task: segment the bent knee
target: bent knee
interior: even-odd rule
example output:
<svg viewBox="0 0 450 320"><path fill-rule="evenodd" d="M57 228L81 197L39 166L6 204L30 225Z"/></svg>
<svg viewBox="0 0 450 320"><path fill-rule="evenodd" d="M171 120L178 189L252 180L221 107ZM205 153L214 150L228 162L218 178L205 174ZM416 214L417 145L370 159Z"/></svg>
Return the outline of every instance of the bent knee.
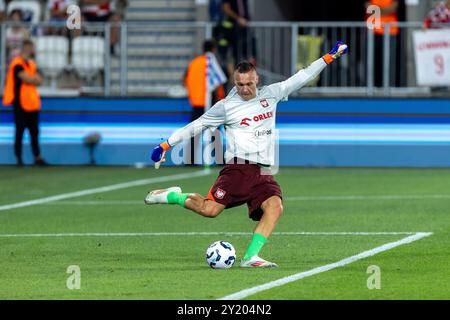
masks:
<svg viewBox="0 0 450 320"><path fill-rule="evenodd" d="M265 212L270 212L270 214L280 217L283 213L283 205L281 199L278 197L273 197L275 198L271 198L265 205L264 208L263 208Z"/></svg>
<svg viewBox="0 0 450 320"><path fill-rule="evenodd" d="M278 215L276 216L281 217L283 213L283 206L280 202L280 204L274 205L272 208L273 211L275 215Z"/></svg>

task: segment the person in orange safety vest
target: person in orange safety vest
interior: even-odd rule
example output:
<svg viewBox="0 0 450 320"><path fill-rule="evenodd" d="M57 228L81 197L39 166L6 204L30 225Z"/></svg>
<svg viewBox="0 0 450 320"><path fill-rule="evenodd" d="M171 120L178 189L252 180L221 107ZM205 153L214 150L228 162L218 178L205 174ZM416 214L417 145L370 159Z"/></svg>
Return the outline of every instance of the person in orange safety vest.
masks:
<svg viewBox="0 0 450 320"><path fill-rule="evenodd" d="M191 107L191 122L202 116L206 110L217 102L225 98L225 94L224 83L227 83L227 78L216 58L216 44L214 40L206 40L203 44L203 54L198 56L191 61L184 75L184 82ZM196 160L195 153L201 149L197 148L200 144L200 137L191 138L191 152L190 159L185 159L186 163L193 164L198 162L198 156Z"/></svg>
<svg viewBox="0 0 450 320"><path fill-rule="evenodd" d="M373 6L377 6L380 10L379 25L375 24L373 28L375 44L374 45L374 59L375 63L374 70L374 85L377 87L383 87L384 63L384 37L387 26L385 25L389 24L390 48L390 53L389 57L390 61L390 65L389 86L397 86L399 81L399 73L398 58L397 56L399 53L397 49L397 36L401 32L397 24L399 20L398 16L399 6L399 2L396 0L371 0L366 3L366 7Z"/></svg>
<svg viewBox="0 0 450 320"><path fill-rule="evenodd" d="M205 107L207 108L225 97L225 91L223 85L226 80L222 70L216 70L220 72L223 80L214 87L216 88L208 88L208 68L212 68L208 64L208 60L211 55L215 61L216 46L214 40L206 40L203 45L203 54L198 56L191 61L186 71L184 79L184 83L186 87L190 104L192 108L191 121L193 121L200 117L205 111Z"/></svg>
<svg viewBox="0 0 450 320"><path fill-rule="evenodd" d="M36 64L33 60L34 52L34 43L30 40L24 40L22 45L21 54L12 60L7 73L3 96L3 106L13 106L15 125L15 154L18 166L23 166L22 153L22 142L25 129L28 128L30 134L32 150L34 157L34 165L47 165L41 156L38 137L39 133L39 114L41 107L41 100L37 88L43 81L42 77L37 70Z"/></svg>
<svg viewBox="0 0 450 320"><path fill-rule="evenodd" d="M380 35L384 35L385 31L386 24L390 24L390 28L389 33L392 35L398 35L399 29L397 25L398 19L398 15L397 11L399 5L397 0L371 0L367 5L374 5L379 7L381 12L380 19L381 25L374 28L375 34Z"/></svg>

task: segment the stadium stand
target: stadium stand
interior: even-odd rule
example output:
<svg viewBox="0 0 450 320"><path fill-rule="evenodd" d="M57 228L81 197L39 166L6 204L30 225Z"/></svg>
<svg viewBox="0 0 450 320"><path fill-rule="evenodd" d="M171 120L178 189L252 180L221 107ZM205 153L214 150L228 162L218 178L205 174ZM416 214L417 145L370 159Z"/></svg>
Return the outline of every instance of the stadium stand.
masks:
<svg viewBox="0 0 450 320"><path fill-rule="evenodd" d="M72 64L76 72L82 77L88 80L88 83L93 81L93 80L104 67L104 50L105 46L104 42L104 38L100 37L92 36L84 36L73 39L72 44Z"/></svg>
<svg viewBox="0 0 450 320"><path fill-rule="evenodd" d="M103 79L93 77L101 69L106 72L109 64L111 84L110 90L112 94L119 94L121 82L126 81L129 94L163 95L175 87L180 85L185 69L190 60L197 53L195 44L198 31L195 27L174 27L173 23L194 22L196 15L196 5L194 0L176 0L172 1L150 0L114 0L115 12L127 23L125 50L121 51L120 42L114 48L115 54L111 55L109 62L103 58L94 63L94 70L88 72L87 66L93 63L90 59L83 61L88 55L75 53L71 49L81 50L79 46L85 42L89 43L96 36L95 47L102 49L94 54L97 58L106 52L99 42L100 38L106 39L104 26L97 23L83 29L80 36L88 38L84 40L78 40L75 34L66 35L67 41L62 40L59 33L54 39L51 35L50 28L43 28L33 34L35 40L41 43L37 46L38 54L38 61L45 71L47 92L68 88L80 88L83 95L83 88L90 86L103 87ZM25 12L26 20L35 23L43 22L51 23L49 1L14 0L8 4L8 12L17 7ZM127 61L127 74L126 79L121 79L122 61ZM46 58L51 56L58 57L56 62L50 64ZM76 75L80 75L81 79L74 80ZM45 35L41 42L38 36ZM72 1L81 5L81 1ZM84 26L90 22L83 21ZM65 68L60 65L66 63ZM63 58L64 53L68 56Z"/></svg>
<svg viewBox="0 0 450 320"><path fill-rule="evenodd" d="M186 67L191 59L195 54L195 42L196 30L191 28L176 28L170 23L179 22L195 22L195 0L158 1L129 0L124 16L129 24L128 29L127 57L128 65L128 93L162 93L167 92L169 88L179 85ZM118 92L120 83L120 60L117 56L112 58L111 88L112 92Z"/></svg>
<svg viewBox="0 0 450 320"><path fill-rule="evenodd" d="M60 66L55 66L47 75L44 87L46 94L59 96L62 91L69 89L74 95L95 94L103 96L134 96L181 97L185 95L182 80L185 69L191 59L200 52L199 44L212 32L212 24L205 23L209 18L207 14L203 15L200 2L193 0L111 0L113 13L120 17L120 21L96 22L92 24L84 19L82 29L77 32L69 31L52 33L67 37L69 44L66 72L61 72ZM284 79L305 63L302 45L313 46L314 50L308 49L311 60L340 35L344 34L348 36L348 41L354 44L355 53L345 58L339 66L334 66L322 74L317 80L315 85L304 89L303 94L378 95L404 96L406 94L426 95L430 93L429 88L416 86L414 77L406 75L415 71L411 55L400 64L389 65L389 72L401 72L404 79L400 88L388 83L384 88L375 88L369 81L376 65L369 59L365 62L365 56L369 57L370 49L365 38L366 25L362 22L355 22L350 25L339 23L323 26L319 21L297 24L256 20L252 27L257 40L259 56L258 67L261 73L263 83L270 83ZM73 64L75 58L71 50L74 40L78 37L100 37L114 44L114 30L120 29L119 41L108 51L108 43L101 49L104 54L102 67L104 77L92 77L75 71ZM7 13L16 7L24 8L28 20L43 23L36 25L26 25L34 39L52 34L48 30L51 22L50 13L52 2L70 3L72 0L15 0L7 2ZM416 27L409 22L402 27L410 34ZM67 44L61 44L65 48L57 48L56 56L65 51ZM281 48L278 55L273 55L272 48ZM324 40L314 44L309 37ZM61 28L66 29L64 19L59 21ZM292 30L297 30L298 39L295 39ZM291 45L296 42L300 44L297 49ZM82 1L72 1L82 7ZM48 48L41 55L50 54ZM55 70L60 70L59 76L54 75ZM12 25L6 23L6 31ZM78 59L77 65L80 70L81 63ZM358 68L351 68L354 64Z"/></svg>
<svg viewBox="0 0 450 320"><path fill-rule="evenodd" d="M42 70L45 77L49 77L51 81L51 88L56 89L57 85L57 77L69 66L69 42L66 36L41 36L34 39L36 47L36 57L37 63Z"/></svg>

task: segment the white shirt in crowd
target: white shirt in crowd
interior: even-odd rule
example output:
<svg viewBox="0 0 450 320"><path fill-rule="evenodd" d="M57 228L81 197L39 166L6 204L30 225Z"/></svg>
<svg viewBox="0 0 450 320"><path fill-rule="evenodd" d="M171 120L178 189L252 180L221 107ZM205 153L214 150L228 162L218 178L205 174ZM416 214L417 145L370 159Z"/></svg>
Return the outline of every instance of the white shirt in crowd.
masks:
<svg viewBox="0 0 450 320"><path fill-rule="evenodd" d="M49 0L47 6L48 9L51 10L56 10L60 11L63 10L65 11L70 5L75 4L76 4L75 0Z"/></svg>
<svg viewBox="0 0 450 320"><path fill-rule="evenodd" d="M106 1L101 4L87 4L82 6L82 13L97 17L102 17L112 13L115 11L116 5L115 0L109 0L111 1Z"/></svg>

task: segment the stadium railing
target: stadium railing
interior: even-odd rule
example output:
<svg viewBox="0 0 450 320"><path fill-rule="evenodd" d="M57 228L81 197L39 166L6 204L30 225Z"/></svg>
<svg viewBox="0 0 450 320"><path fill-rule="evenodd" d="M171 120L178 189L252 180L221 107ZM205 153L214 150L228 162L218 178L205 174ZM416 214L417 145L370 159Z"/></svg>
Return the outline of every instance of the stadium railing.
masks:
<svg viewBox="0 0 450 320"><path fill-rule="evenodd" d="M48 95L78 94L104 96L184 96L182 77L189 62L194 56L200 53L203 40L213 36L214 25L208 22L159 23L127 22L116 23L120 29L120 39L114 54L110 47L111 23L83 23L79 33L82 41L75 36L76 32L67 30L65 24L46 23L24 24L31 32L33 38L48 37L48 29L59 29L63 36L68 38L69 49L59 48L65 41L50 41L48 46L55 45L54 52L48 47L37 53L42 61L45 54L51 59L59 57L55 64L43 64L43 72L51 76L43 91ZM422 27L421 22L402 22L398 24L400 31L397 36L391 36L387 27L383 40L384 45L382 53L383 59L376 53L374 32L368 29L365 22L250 22L247 45L255 44L257 65L263 84L283 80L325 53L338 39L347 42L350 47L350 54L324 71L317 80L302 90L302 95L403 96L414 95L429 96L433 94L431 87L418 87L415 78L414 51L412 47L412 32ZM8 61L6 34L10 24L4 22L1 26L1 39L0 43L1 83L3 88ZM382 69L382 83L375 83L375 72ZM67 52L67 65L62 68L61 64L63 52Z"/></svg>

